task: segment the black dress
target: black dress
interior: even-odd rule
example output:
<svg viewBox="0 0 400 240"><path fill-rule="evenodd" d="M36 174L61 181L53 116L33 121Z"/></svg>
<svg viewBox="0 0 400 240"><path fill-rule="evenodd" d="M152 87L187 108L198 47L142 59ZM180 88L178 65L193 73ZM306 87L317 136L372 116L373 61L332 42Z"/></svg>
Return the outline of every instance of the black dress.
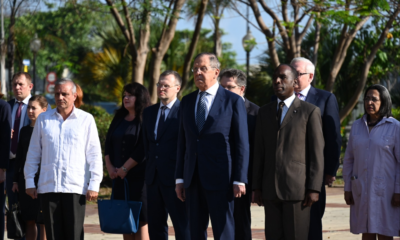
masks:
<svg viewBox="0 0 400 240"><path fill-rule="evenodd" d="M34 128L28 125L20 129L19 139L16 156L15 163L15 167L14 182L17 182L19 190L18 195L18 199L20 204L21 212L23 220L28 221L36 221L40 210L40 206L39 199L33 199L28 195L26 193L26 189L24 173L24 168L29 147L31 136ZM34 179L36 187L37 186L39 175L37 173ZM41 171L39 169L38 173Z"/></svg>
<svg viewBox="0 0 400 240"><path fill-rule="evenodd" d="M144 181L146 165L141 125L140 121L136 118L132 121L128 121L123 118L114 118L110 126L107 136L105 146L105 155L109 155L110 160L114 167L119 168L130 158L134 159L138 164L129 171L125 177L128 181L129 189L129 200L142 202L142 207L140 215L140 221L147 222L147 197L145 183ZM117 176L113 183L113 189L114 199L118 199L122 200L125 199L124 180Z"/></svg>

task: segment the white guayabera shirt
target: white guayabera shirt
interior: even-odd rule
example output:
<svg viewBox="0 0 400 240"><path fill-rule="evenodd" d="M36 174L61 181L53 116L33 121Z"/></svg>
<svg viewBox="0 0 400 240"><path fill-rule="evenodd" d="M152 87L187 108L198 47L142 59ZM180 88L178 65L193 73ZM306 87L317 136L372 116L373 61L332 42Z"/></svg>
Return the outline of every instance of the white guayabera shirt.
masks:
<svg viewBox="0 0 400 240"><path fill-rule="evenodd" d="M64 121L61 115L57 112L57 108L51 110L47 112L40 114L36 122L32 135L25 165L24 171L26 183L26 188L35 188L34 178L40 167L40 172L38 186L38 193L73 193L86 195L87 189L98 192L102 180L103 172L101 148L97 128L93 116L90 114L74 107L70 116Z"/></svg>

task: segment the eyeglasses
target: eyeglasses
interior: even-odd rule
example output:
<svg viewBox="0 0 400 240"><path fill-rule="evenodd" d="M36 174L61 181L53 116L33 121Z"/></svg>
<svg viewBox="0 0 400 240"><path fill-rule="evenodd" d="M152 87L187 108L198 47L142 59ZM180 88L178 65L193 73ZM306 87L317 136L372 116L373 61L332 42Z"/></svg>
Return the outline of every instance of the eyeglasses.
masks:
<svg viewBox="0 0 400 240"><path fill-rule="evenodd" d="M204 73L206 73L209 69L206 67L204 66L199 68L197 67L193 68L192 71L193 73L197 73L199 70ZM210 69L212 69L215 67L210 67Z"/></svg>
<svg viewBox="0 0 400 240"><path fill-rule="evenodd" d="M298 75L299 77L303 75L309 74L311 73L302 73L298 72Z"/></svg>
<svg viewBox="0 0 400 240"><path fill-rule="evenodd" d="M231 90L237 88L239 88L239 86L227 86L223 88L226 88L224 89Z"/></svg>
<svg viewBox="0 0 400 240"><path fill-rule="evenodd" d="M365 96L364 101L367 102L371 101L375 103L379 101L380 101L380 100L374 97L370 98L371 97L366 97Z"/></svg>
<svg viewBox="0 0 400 240"><path fill-rule="evenodd" d="M157 83L156 86L161 89L168 89L175 86L179 86L177 85L170 86L168 85L163 85L159 83Z"/></svg>

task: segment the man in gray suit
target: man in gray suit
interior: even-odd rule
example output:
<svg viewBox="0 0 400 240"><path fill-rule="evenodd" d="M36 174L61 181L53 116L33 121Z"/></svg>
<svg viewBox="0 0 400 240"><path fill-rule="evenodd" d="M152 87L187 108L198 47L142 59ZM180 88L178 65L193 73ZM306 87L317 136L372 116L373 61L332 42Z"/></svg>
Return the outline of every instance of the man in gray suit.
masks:
<svg viewBox="0 0 400 240"><path fill-rule="evenodd" d="M323 155L324 145L321 117L319 108L309 103L300 100L294 96L294 89L297 79L297 71L290 65L282 64L275 71L273 77L273 88L278 99L260 108L257 119L256 128L253 173L254 202L264 206L265 214L265 239L282 240L302 240L307 239L309 227L310 206L318 200L318 194L321 190L324 167L324 159Z"/></svg>

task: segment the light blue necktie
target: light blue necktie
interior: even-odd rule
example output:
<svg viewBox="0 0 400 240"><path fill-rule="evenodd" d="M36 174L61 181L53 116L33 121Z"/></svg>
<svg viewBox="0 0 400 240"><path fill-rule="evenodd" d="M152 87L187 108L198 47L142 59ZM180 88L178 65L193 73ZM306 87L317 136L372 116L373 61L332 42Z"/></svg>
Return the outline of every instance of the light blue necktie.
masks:
<svg viewBox="0 0 400 240"><path fill-rule="evenodd" d="M197 125L198 129L198 130L200 133L205 123L206 101L205 103L205 100L206 92L199 92L200 95L197 107L196 120Z"/></svg>

